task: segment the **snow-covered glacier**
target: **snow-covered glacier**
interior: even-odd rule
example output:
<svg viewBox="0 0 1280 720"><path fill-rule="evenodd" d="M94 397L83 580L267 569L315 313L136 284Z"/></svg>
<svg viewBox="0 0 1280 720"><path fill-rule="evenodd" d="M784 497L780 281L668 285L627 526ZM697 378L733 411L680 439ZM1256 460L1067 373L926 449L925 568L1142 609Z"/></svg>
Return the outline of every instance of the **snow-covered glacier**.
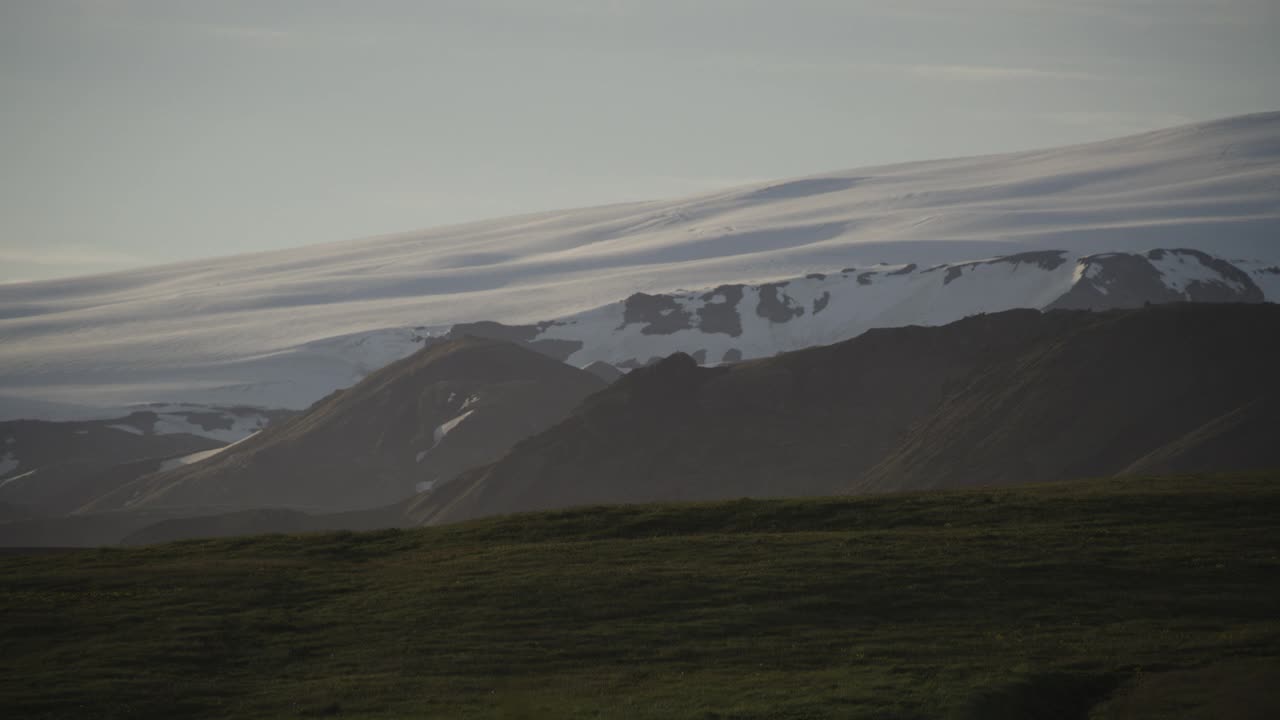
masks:
<svg viewBox="0 0 1280 720"><path fill-rule="evenodd" d="M222 407L299 408L450 331L495 334L523 341L581 366L601 360L624 368L681 349L709 363L758 356L843 339L872 327L941 323L975 313L1018 307L1099 307L1176 300L1278 300L1280 281L1280 114L1267 112L1090 144L1039 151L868 168L667 200L552 212L260 254L232 256L88 277L0 285L0 419L98 417L149 402Z"/></svg>

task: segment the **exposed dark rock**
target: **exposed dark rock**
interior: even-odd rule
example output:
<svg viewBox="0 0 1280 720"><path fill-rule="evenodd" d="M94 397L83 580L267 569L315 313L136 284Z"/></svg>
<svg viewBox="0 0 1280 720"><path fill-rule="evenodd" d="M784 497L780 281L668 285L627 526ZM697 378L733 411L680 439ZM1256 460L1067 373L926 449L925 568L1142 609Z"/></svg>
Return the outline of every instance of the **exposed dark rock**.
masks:
<svg viewBox="0 0 1280 720"><path fill-rule="evenodd" d="M1162 276L1156 268L1142 256L1128 253L1113 253L1089 256L1076 261L1086 268L1082 277L1072 288L1050 304L1046 309L1102 309L1139 307L1147 303L1165 303L1178 301L1181 297L1165 285Z"/></svg>
<svg viewBox="0 0 1280 720"><path fill-rule="evenodd" d="M546 338L527 343L527 347L540 353L564 362L572 355L583 347L584 342L577 340Z"/></svg>
<svg viewBox="0 0 1280 720"><path fill-rule="evenodd" d="M814 299L813 304L812 313L816 315L824 310L829 304L831 297L830 292L824 292L822 295Z"/></svg>
<svg viewBox="0 0 1280 720"><path fill-rule="evenodd" d="M133 427L145 434L152 434L154 431L154 427L159 418L156 412L148 411L137 411L131 413L126 417L115 422L114 424L119 425Z"/></svg>
<svg viewBox="0 0 1280 720"><path fill-rule="evenodd" d="M1225 281L1210 281L1194 280L1189 283L1184 291L1188 299L1194 302L1265 302L1264 293L1257 286L1247 272L1226 261L1195 249L1178 249L1169 251L1173 254L1193 257L1203 265L1217 272Z"/></svg>
<svg viewBox="0 0 1280 720"><path fill-rule="evenodd" d="M743 284L721 285L711 291L704 293L701 297L705 304L697 310L700 330L705 333L724 334L734 337L740 336L742 332L739 304L743 296Z"/></svg>
<svg viewBox="0 0 1280 720"><path fill-rule="evenodd" d="M821 273L810 273L805 276L806 279L813 280L824 280L827 276Z"/></svg>
<svg viewBox="0 0 1280 720"><path fill-rule="evenodd" d="M1015 254L991 260L988 264L1004 263L1017 265L1025 263L1034 264L1045 270L1054 270L1066 262L1065 251L1055 250L1048 250L1044 251L1033 251Z"/></svg>
<svg viewBox="0 0 1280 720"><path fill-rule="evenodd" d="M856 277L858 284L863 285L872 285L872 277L877 274L875 271L869 271L858 274Z"/></svg>
<svg viewBox="0 0 1280 720"><path fill-rule="evenodd" d="M917 269L917 265L913 263L907 265L900 269L892 272L886 273L891 276L911 274L913 272Z"/></svg>
<svg viewBox="0 0 1280 720"><path fill-rule="evenodd" d="M234 425L234 420L229 414L218 412L181 412L177 414L189 422L201 428L206 431L231 429Z"/></svg>
<svg viewBox="0 0 1280 720"><path fill-rule="evenodd" d="M627 359L616 364L616 367L627 370L632 370L650 366L662 360L662 356L652 356L643 362L636 358Z"/></svg>
<svg viewBox="0 0 1280 720"><path fill-rule="evenodd" d="M1047 309L1099 309L1126 308L1188 300L1199 302L1264 302L1264 295L1247 273L1224 261L1195 250L1156 250L1144 255L1125 253L1100 254L1081 258L1078 262L1087 268L1085 274L1071 289L1049 305ZM1185 256L1213 270L1237 286L1220 281L1191 281L1182 294L1168 287L1160 270L1152 264L1150 260L1163 260L1170 254Z"/></svg>
<svg viewBox="0 0 1280 720"><path fill-rule="evenodd" d="M581 341L549 338L537 339L546 329L566 324L558 321L546 321L531 325L512 326L490 321L479 321L455 324L446 336L433 339L433 342L426 342L424 346L433 346L455 339L469 336L479 338L512 342L523 345L540 353L564 362L584 345Z"/></svg>
<svg viewBox="0 0 1280 720"><path fill-rule="evenodd" d="M696 372L698 368L698 362L690 355L683 352L676 352L654 364L654 371L658 377L667 378L682 377L692 372Z"/></svg>
<svg viewBox="0 0 1280 720"><path fill-rule="evenodd" d="M449 334L453 337L461 337L470 336L512 342L527 343L535 339L540 330L538 325L511 326L491 321L477 321L479 322L460 323L453 326Z"/></svg>
<svg viewBox="0 0 1280 720"><path fill-rule="evenodd" d="M669 295L652 295L644 293L635 293L624 300L624 318L619 330L631 324L642 324L641 333L647 335L665 335L693 328L692 316L679 301Z"/></svg>
<svg viewBox="0 0 1280 720"><path fill-rule="evenodd" d="M1022 264L1033 264L1045 270L1054 270L1066 262L1064 251L1052 250L1045 251L1032 251L1005 256L989 260L969 262L949 266L944 281L944 285L948 284L962 276L965 269L978 267L982 265L1011 264L1015 266Z"/></svg>
<svg viewBox="0 0 1280 720"><path fill-rule="evenodd" d="M614 366L608 363L601 361L596 361L586 365L583 369L610 384L621 378L625 374Z"/></svg>
<svg viewBox="0 0 1280 720"><path fill-rule="evenodd" d="M773 323L785 323L804 314L804 308L794 304L790 297L780 290L789 283L768 283L759 287L759 300L756 310L757 315L766 319Z"/></svg>

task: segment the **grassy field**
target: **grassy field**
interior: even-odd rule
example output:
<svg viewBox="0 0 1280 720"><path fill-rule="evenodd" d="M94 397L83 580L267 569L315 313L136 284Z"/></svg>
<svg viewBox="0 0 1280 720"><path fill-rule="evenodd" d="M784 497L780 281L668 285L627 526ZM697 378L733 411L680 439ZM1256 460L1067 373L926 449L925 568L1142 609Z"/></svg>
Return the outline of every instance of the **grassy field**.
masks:
<svg viewBox="0 0 1280 720"><path fill-rule="evenodd" d="M897 496L589 509L513 517L437 529L193 541L153 547L0 557L0 714L7 718L221 717L774 718L1238 718L1279 716L1280 658L1280 473L1273 474L1127 480Z"/></svg>

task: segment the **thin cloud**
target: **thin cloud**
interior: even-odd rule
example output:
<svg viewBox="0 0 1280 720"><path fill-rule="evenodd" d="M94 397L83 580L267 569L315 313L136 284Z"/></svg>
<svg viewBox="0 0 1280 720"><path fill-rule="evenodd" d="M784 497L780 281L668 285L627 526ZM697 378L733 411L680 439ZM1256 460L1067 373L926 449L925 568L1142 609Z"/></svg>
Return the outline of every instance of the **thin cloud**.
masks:
<svg viewBox="0 0 1280 720"><path fill-rule="evenodd" d="M1094 74L1074 70L1006 65L987 65L956 63L898 63L847 61L838 60L829 62L818 59L777 58L719 53L706 59L712 63L737 67L754 66L758 68L788 72L823 73L866 73L907 75L920 78L975 82L1020 81L1032 80L1045 81L1085 81L1097 79Z"/></svg>
<svg viewBox="0 0 1280 720"><path fill-rule="evenodd" d="M192 16L162 12L147 4L117 0L92 0L81 7L97 24L123 31L139 31L199 38L220 42L229 42L257 48L277 49L308 44L334 45L346 43L354 38L354 34L340 33L322 35L296 27L287 27L276 23L254 22L252 18L234 19L230 23L217 18Z"/></svg>
<svg viewBox="0 0 1280 720"><path fill-rule="evenodd" d="M138 264L146 259L127 253L73 245L59 247L45 248L0 248L0 265L64 266L69 265L103 267L117 267Z"/></svg>
<svg viewBox="0 0 1280 720"><path fill-rule="evenodd" d="M1015 80L1087 80L1094 77L1087 73L1071 71L1051 70L1023 67L950 64L914 64L916 65L890 66L918 76L961 80L984 81Z"/></svg>
<svg viewBox="0 0 1280 720"><path fill-rule="evenodd" d="M190 23L189 26L198 31L203 32L214 37L247 42L252 44L276 46L290 44L298 39L298 33L291 31L274 29L265 27L244 26L198 23Z"/></svg>
<svg viewBox="0 0 1280 720"><path fill-rule="evenodd" d="M881 7L871 3L859 7L859 11L887 17L943 22L995 13L1012 16L1045 16L1049 15L1082 17L1143 26L1162 24L1193 25L1242 25L1275 16L1274 0L1223 0L1215 2L1203 0L1077 0L1070 2L1055 0L980 0L968 3L956 3L951 0L915 0Z"/></svg>
<svg viewBox="0 0 1280 720"><path fill-rule="evenodd" d="M24 247L0 248L0 284L35 282L82 275L114 272L155 263L157 259L136 256L132 254L79 245L66 245L58 247Z"/></svg>
<svg viewBox="0 0 1280 720"><path fill-rule="evenodd" d="M1192 117L1180 113L1152 112L1065 111L1037 115L1043 120L1068 126L1097 128L1108 133L1119 135L1166 128L1185 124L1195 121Z"/></svg>

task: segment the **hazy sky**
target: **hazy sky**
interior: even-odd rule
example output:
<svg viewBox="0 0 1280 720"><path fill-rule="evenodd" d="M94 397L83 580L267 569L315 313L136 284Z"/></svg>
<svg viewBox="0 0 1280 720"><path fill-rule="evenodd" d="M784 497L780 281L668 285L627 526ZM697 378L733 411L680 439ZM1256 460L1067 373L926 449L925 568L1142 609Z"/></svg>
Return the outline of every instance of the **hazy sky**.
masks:
<svg viewBox="0 0 1280 720"><path fill-rule="evenodd" d="M1280 0L289 0L0 0L0 280L32 279L372 235L520 212L680 195L734 184L898 161L1013 150L1084 141L1247 112L1280 109Z"/></svg>

